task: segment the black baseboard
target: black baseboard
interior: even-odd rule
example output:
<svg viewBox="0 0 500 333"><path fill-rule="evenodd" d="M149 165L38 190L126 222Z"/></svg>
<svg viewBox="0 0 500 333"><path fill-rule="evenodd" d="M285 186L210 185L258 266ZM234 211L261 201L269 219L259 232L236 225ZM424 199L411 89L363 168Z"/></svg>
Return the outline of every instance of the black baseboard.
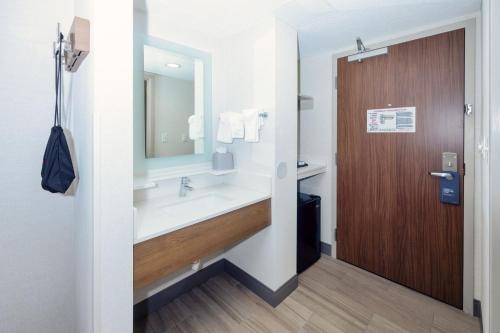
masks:
<svg viewBox="0 0 500 333"><path fill-rule="evenodd" d="M483 332L483 327L482 312L481 301L476 299L474 299L473 302L473 313L474 317L476 317L480 319L481 332Z"/></svg>
<svg viewBox="0 0 500 333"><path fill-rule="evenodd" d="M327 243L321 242L321 253L325 254L326 255L331 256L332 254L332 245Z"/></svg>
<svg viewBox="0 0 500 333"><path fill-rule="evenodd" d="M202 284L211 278L223 272L224 270L224 259L222 259L202 269L180 281L155 294L144 300L134 305L134 320L138 320L144 318L150 313L157 311L163 306L169 303L176 298Z"/></svg>
<svg viewBox="0 0 500 333"><path fill-rule="evenodd" d="M227 273L269 304L274 307L278 306L290 293L298 287L298 277L296 274L276 291L272 290L250 275L232 263L226 260L225 263L225 272Z"/></svg>
<svg viewBox="0 0 500 333"><path fill-rule="evenodd" d="M228 274L269 304L274 307L280 304L298 285L298 278L296 274L276 291L273 291L249 274L225 259L222 259L204 268L148 298L134 305L134 320L139 320L144 318L150 313L155 312L181 295L204 283L211 278L224 272Z"/></svg>

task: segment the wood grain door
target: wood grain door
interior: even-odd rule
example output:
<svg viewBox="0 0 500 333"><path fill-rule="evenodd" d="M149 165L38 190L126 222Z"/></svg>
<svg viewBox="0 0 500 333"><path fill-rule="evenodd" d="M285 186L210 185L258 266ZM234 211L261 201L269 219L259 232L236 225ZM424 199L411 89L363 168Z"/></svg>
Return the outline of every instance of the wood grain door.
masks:
<svg viewBox="0 0 500 333"><path fill-rule="evenodd" d="M464 153L463 143L464 123L464 72L465 62L464 47L465 30L461 29L388 47L388 54L367 59L360 62L348 62L347 58L338 59L338 151L337 254L340 259L462 309L463 279L463 198L460 206L440 203L439 179L430 176L428 172L442 169L442 152L458 152L458 170L460 174L461 199L463 197ZM367 110L389 107L416 107L416 133L367 133Z"/></svg>

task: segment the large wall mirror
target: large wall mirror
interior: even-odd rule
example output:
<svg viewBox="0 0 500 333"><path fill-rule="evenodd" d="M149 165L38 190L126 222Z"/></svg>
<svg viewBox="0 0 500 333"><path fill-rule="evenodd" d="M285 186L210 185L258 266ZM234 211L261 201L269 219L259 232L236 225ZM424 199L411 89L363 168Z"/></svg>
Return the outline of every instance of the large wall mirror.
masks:
<svg viewBox="0 0 500 333"><path fill-rule="evenodd" d="M135 154L136 160L141 154L146 169L157 168L201 162L209 159L211 151L211 57L207 53L188 47L147 36L140 36L141 42L136 44L137 51L134 56L140 57L141 61L134 61L136 67L140 64L141 68L135 70L135 90L141 89L140 93L136 92L135 95L141 103L135 103L135 107L140 109L141 118L135 118L134 122L141 122L141 126L135 126L134 141L140 141L140 145L136 144L136 151L138 146L142 146L141 151ZM141 79L141 85L136 84Z"/></svg>

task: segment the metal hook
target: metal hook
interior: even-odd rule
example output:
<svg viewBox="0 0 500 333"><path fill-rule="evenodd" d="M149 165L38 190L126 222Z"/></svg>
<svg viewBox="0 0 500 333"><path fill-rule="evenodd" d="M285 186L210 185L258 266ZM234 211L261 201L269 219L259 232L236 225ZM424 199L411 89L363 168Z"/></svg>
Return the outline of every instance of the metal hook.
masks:
<svg viewBox="0 0 500 333"><path fill-rule="evenodd" d="M61 47L63 54L62 53L63 65L65 62L65 56L67 52L71 51L71 49L68 42L64 37L64 36L61 32L60 24L58 21L57 26L57 32L56 41L53 42L53 55L55 58L59 49L59 44L62 43ZM62 40L61 38L62 35Z"/></svg>

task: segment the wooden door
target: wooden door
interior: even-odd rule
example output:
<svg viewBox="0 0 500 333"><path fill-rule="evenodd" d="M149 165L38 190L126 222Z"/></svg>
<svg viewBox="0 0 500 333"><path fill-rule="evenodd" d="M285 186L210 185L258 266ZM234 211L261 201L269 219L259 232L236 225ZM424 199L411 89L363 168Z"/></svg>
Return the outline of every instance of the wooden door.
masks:
<svg viewBox="0 0 500 333"><path fill-rule="evenodd" d="M340 259L462 309L463 279L463 183L464 167L463 161L464 101L464 69L465 65L464 46L465 30L461 29L388 47L388 54L367 59L360 62L348 62L347 58L338 59L338 149L337 254ZM414 133L367 133L367 110L389 107L416 107L416 129ZM430 176L428 172L442 170L442 152L458 152L458 169L460 181L460 206L440 203L439 179Z"/></svg>

